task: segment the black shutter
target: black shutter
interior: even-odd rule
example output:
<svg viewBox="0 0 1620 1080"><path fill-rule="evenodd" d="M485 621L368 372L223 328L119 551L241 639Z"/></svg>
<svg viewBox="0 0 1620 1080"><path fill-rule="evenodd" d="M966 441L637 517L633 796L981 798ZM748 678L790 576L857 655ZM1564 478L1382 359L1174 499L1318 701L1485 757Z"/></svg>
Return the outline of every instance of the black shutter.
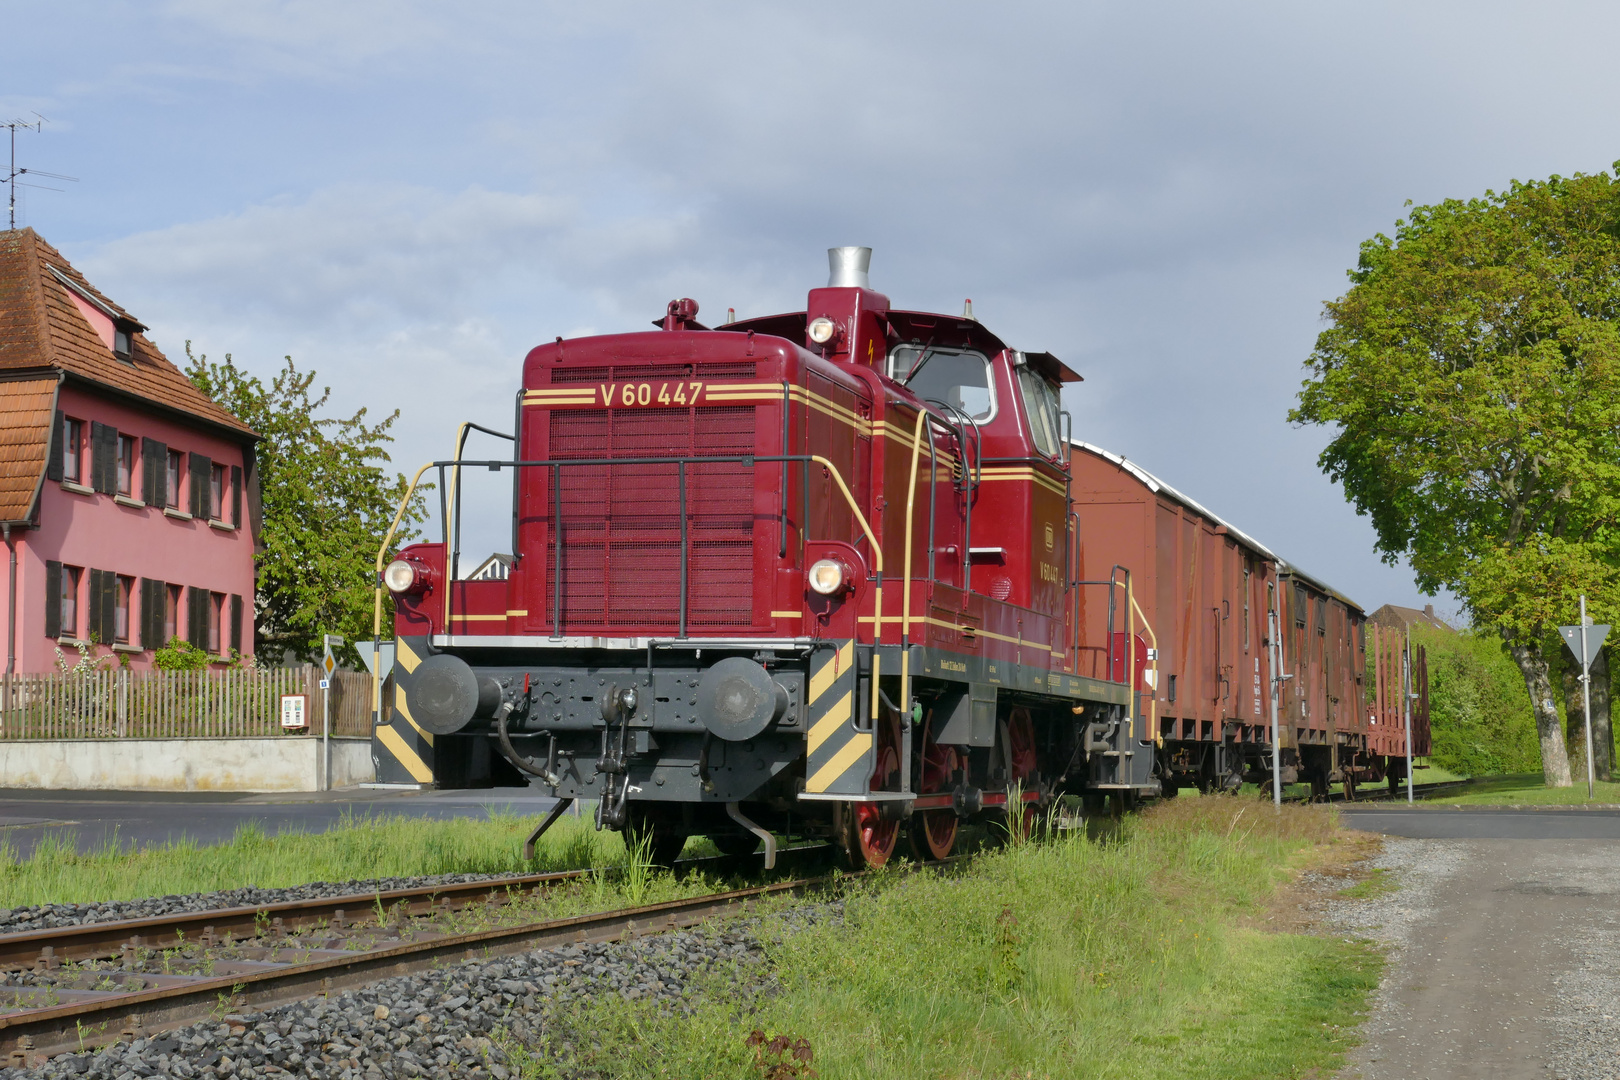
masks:
<svg viewBox="0 0 1620 1080"><path fill-rule="evenodd" d="M207 650L207 607L209 603L209 591L192 586L187 588L187 617L186 638L195 648Z"/></svg>
<svg viewBox="0 0 1620 1080"><path fill-rule="evenodd" d="M100 588L97 592L95 601L99 609L101 625L101 644L111 644L116 641L116 611L118 575L112 571L102 571Z"/></svg>
<svg viewBox="0 0 1620 1080"><path fill-rule="evenodd" d="M62 564L57 561L47 561L45 586L47 594L45 608L46 636L53 639L59 637L61 632L61 598Z"/></svg>
<svg viewBox="0 0 1620 1080"><path fill-rule="evenodd" d="M242 525L241 516L242 497L241 493L242 477L242 470L240 466L232 466L230 470L231 504L231 512L230 523L239 527Z"/></svg>
<svg viewBox="0 0 1620 1080"><path fill-rule="evenodd" d="M85 626L85 639L93 641L107 641L106 636L102 633L100 596L103 572L93 568L88 571L88 581Z"/></svg>
<svg viewBox="0 0 1620 1080"><path fill-rule="evenodd" d="M142 497L146 506L162 508L167 504L166 482L167 478L167 448L165 444L150 438L142 438Z"/></svg>
<svg viewBox="0 0 1620 1080"><path fill-rule="evenodd" d="M232 594L230 598L230 648L239 654L242 648L243 634L243 599L240 595Z"/></svg>
<svg viewBox="0 0 1620 1080"><path fill-rule="evenodd" d="M162 643L156 640L161 633L161 600L156 598L161 596L162 582L151 579L141 578L139 586L139 643L142 648L153 649L160 648ZM154 622L154 609L159 617Z"/></svg>
<svg viewBox="0 0 1620 1080"><path fill-rule="evenodd" d="M193 452L189 457L191 494L190 503L190 512L194 517L206 520L209 516L211 496L211 460L206 456Z"/></svg>
<svg viewBox="0 0 1620 1080"><path fill-rule="evenodd" d="M61 410L56 410L54 416L54 426L50 434L47 479L59 482L64 478L63 448L63 430L65 423L65 416Z"/></svg>
<svg viewBox="0 0 1620 1080"><path fill-rule="evenodd" d="M116 455L117 433L115 428L92 420L91 425L91 488L98 493L111 494L116 493Z"/></svg>

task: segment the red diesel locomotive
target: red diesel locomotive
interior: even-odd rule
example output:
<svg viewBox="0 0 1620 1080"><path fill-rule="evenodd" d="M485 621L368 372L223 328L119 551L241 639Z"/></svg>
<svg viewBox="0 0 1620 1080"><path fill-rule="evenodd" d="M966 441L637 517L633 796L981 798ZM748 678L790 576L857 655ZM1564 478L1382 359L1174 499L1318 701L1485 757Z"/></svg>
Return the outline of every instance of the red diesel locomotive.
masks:
<svg viewBox="0 0 1620 1080"><path fill-rule="evenodd" d="M376 729L380 777L465 786L526 780L562 800L596 799L598 826L632 831L662 863L701 833L724 851L774 853L773 833L830 835L857 865L885 863L903 831L920 857L945 857L965 819L1034 812L1065 793L1130 800L1185 781L1271 767L1259 741L1215 723L1163 738L1153 628L1126 566L1081 566L1084 505L1077 502L1060 387L1080 378L1051 354L1013 350L972 317L895 310L868 283L869 248L834 248L829 287L811 290L805 311L704 327L691 300L672 301L657 331L562 340L535 348L525 358L510 459L434 463L445 495L444 541L407 546L382 574L396 601L393 707ZM460 580L458 474L475 467L512 473L512 563L505 579ZM1213 770L1187 755L1221 746Z"/></svg>

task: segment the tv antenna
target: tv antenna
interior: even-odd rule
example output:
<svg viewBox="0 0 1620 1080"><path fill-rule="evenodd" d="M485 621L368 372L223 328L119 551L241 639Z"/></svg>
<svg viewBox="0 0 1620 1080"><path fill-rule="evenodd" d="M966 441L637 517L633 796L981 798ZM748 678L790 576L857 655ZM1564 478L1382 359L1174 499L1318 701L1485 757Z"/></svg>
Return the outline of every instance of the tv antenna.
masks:
<svg viewBox="0 0 1620 1080"><path fill-rule="evenodd" d="M60 192L65 190L19 180L20 176L42 177L68 182L77 182L77 178L34 169L18 168L16 162L16 135L19 130L30 130L41 131L46 118L35 112L36 121L14 120L0 126L8 130L10 139L10 164L5 182L9 187L9 228L15 231L16 187L20 186Z"/></svg>

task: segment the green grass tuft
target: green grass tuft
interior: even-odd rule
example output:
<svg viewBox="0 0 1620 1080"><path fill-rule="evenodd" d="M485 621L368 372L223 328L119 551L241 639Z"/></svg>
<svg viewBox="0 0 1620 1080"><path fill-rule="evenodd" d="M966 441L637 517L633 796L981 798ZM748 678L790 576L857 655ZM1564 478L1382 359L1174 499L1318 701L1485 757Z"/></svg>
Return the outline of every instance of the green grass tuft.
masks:
<svg viewBox="0 0 1620 1080"><path fill-rule="evenodd" d="M136 849L111 840L100 849L80 855L69 836L46 834L24 860L4 838L0 838L0 907L116 900L250 887L273 888L314 882L462 873L526 873L624 865L627 856L618 834L596 831L588 819L563 816L542 839L533 864L521 860L522 843L539 819L492 812L488 817L439 821L391 816L347 816L337 827L318 833L295 831L271 835L254 825L242 825L229 843L206 846L188 840Z"/></svg>
<svg viewBox="0 0 1620 1080"><path fill-rule="evenodd" d="M808 1040L818 1076L868 1080L1056 1077L1183 1078L1291 1077L1338 1068L1382 963L1371 945L1334 938L1266 934L1246 927L1302 857L1336 841L1331 812L1301 807L1272 808L1237 799L1200 799L1164 804L1099 840L1072 833L1051 842L1008 846L985 854L957 874L885 876L849 889L844 927L822 925L772 938L768 947L784 991L775 997L706 999L690 1017L663 1016L653 1004L601 1001L570 1021L592 1035L568 1066L618 1077L757 1077L762 1074L744 1042L754 1028ZM522 1071L530 1077L546 1077L556 1065L536 1053Z"/></svg>

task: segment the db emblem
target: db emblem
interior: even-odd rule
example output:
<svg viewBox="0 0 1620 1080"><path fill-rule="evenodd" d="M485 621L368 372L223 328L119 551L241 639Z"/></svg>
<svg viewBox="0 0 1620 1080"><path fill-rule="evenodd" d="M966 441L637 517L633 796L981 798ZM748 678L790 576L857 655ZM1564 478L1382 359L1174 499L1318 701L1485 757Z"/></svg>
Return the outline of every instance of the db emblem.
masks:
<svg viewBox="0 0 1620 1080"><path fill-rule="evenodd" d="M1047 551L1052 551L1054 547L1054 533L1052 523L1045 524L1045 543Z"/></svg>

